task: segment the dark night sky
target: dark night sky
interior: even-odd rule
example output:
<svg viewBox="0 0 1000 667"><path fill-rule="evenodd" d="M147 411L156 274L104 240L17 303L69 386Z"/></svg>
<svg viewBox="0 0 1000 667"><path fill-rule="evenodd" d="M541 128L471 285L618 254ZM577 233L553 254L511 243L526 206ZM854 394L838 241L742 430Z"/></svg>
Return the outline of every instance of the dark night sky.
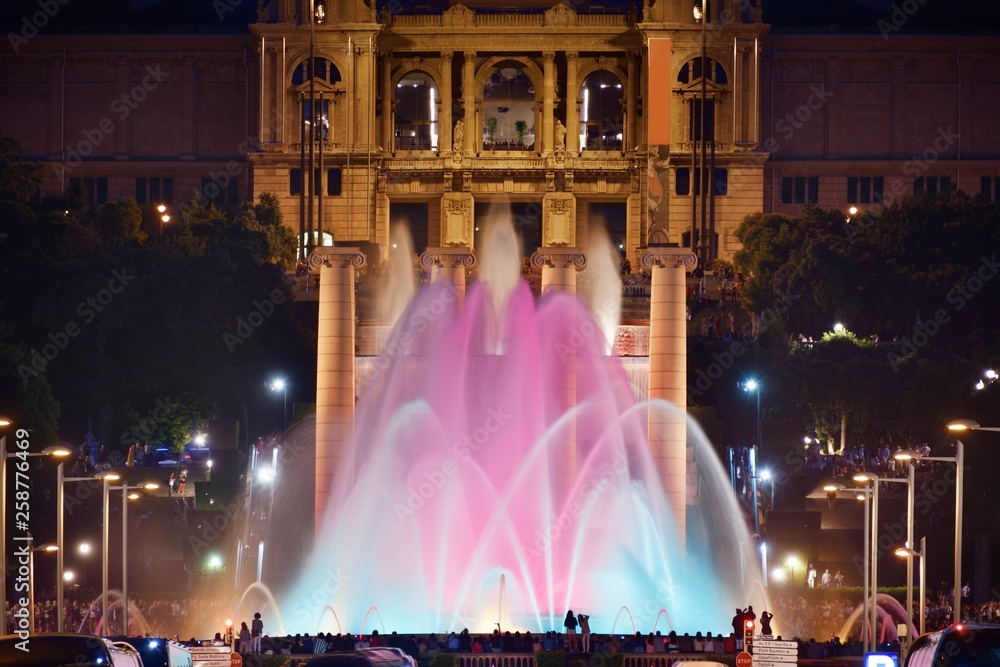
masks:
<svg viewBox="0 0 1000 667"><path fill-rule="evenodd" d="M891 20L893 5L918 8L896 34L997 32L1000 27L1000 2L984 0L764 0L764 19L775 26L775 31L869 32L878 33L878 20ZM86 25L98 31L118 31L129 25L134 30L172 33L177 32L245 32L247 24L255 21L257 0L69 0L43 30L55 32L87 31ZM0 22L5 32L21 24L22 18L39 12L39 0L4 0L0 5ZM601 5L611 12L617 7L623 12L633 5L632 0L602 0ZM412 9L417 3L444 8L448 0L403 0L403 7ZM227 10L220 19L220 7ZM55 5L60 0L48 0Z"/></svg>

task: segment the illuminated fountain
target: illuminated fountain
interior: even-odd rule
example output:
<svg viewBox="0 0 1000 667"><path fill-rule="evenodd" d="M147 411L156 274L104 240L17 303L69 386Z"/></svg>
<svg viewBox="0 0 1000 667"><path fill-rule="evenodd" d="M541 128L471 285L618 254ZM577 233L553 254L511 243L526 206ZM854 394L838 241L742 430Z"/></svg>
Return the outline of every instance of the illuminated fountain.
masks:
<svg viewBox="0 0 1000 667"><path fill-rule="evenodd" d="M459 631L560 629L567 609L590 614L592 630L607 633L624 606L638 630L648 632L665 616L679 632L728 632L735 607L764 606L753 544L725 472L700 428L689 420L688 503L684 535L680 535L647 441L651 412L666 416L678 410L664 401L637 402L618 358L607 354L607 340L590 312L576 296L554 291L536 302L525 282L499 289L505 301L496 304L486 279L469 286L462 306L448 282L440 281L418 292L398 320L358 404L351 447L329 493L315 547L296 582L278 601L289 632ZM565 476L566 460L574 461L576 476ZM516 252L506 260L517 267Z"/></svg>

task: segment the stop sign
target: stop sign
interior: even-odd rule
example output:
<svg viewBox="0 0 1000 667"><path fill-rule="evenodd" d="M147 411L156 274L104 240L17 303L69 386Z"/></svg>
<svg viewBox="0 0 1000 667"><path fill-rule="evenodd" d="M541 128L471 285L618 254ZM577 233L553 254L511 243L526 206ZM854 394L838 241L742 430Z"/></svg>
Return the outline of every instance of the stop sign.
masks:
<svg viewBox="0 0 1000 667"><path fill-rule="evenodd" d="M242 667L243 663L243 658L239 653L234 651L230 656L230 663L231 667ZM749 666L749 662L746 664Z"/></svg>
<svg viewBox="0 0 1000 667"><path fill-rule="evenodd" d="M752 667L752 656L749 652L743 651L738 654L735 661L736 667Z"/></svg>

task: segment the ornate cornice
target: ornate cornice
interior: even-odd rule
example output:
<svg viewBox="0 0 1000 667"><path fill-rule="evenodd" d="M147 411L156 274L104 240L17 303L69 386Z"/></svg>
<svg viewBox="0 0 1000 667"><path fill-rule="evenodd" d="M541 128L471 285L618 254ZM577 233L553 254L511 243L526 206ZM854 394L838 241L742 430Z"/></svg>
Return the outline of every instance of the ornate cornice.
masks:
<svg viewBox="0 0 1000 667"><path fill-rule="evenodd" d="M339 247L321 247L314 250L308 257L309 270L313 273L319 273L323 267L337 268L347 268L362 269L366 264L366 258L359 248Z"/></svg>
<svg viewBox="0 0 1000 667"><path fill-rule="evenodd" d="M578 271L584 270L587 265L587 256L580 248L553 248L540 248L531 255L530 264L533 268L574 268Z"/></svg>
<svg viewBox="0 0 1000 667"><path fill-rule="evenodd" d="M640 265L643 270L651 270L655 267L664 268L683 268L690 271L696 268L698 261L696 255L688 250L676 247L652 247L645 250L640 257Z"/></svg>
<svg viewBox="0 0 1000 667"><path fill-rule="evenodd" d="M458 268L473 269L477 262L476 256L469 248L429 247L420 256L420 265L422 269L428 270L435 266L447 268Z"/></svg>

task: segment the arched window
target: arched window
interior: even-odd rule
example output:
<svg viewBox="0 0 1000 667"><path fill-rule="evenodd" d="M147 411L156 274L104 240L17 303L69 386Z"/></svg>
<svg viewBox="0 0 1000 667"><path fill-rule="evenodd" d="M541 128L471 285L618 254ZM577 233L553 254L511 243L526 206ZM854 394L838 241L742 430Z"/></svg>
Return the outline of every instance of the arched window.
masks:
<svg viewBox="0 0 1000 667"><path fill-rule="evenodd" d="M407 74L397 83L395 93L395 146L397 150L436 150L438 146L438 120L435 100L438 95L436 85L432 78L423 72L415 71Z"/></svg>
<svg viewBox="0 0 1000 667"><path fill-rule="evenodd" d="M499 150L532 150L535 142L535 90L531 79L514 63L500 65L488 79L483 93L483 117L482 138L484 148Z"/></svg>
<svg viewBox="0 0 1000 667"><path fill-rule="evenodd" d="M621 150L623 138L623 86L617 77L606 71L597 71L586 78L581 88L580 95L582 99L580 123L580 146L585 150Z"/></svg>
<svg viewBox="0 0 1000 667"><path fill-rule="evenodd" d="M321 57L317 57L313 59L312 77L313 75L316 81L321 81L332 85L341 81L341 76L338 70L331 60ZM310 79L310 72L308 58L298 65L294 71L292 77L292 86L307 83Z"/></svg>
<svg viewBox="0 0 1000 667"><path fill-rule="evenodd" d="M687 84L699 81L702 77L702 71L706 73L707 81L713 82L720 85L726 85L728 82L727 74L721 64L710 58L703 59L699 57L691 60L684 64L681 68L678 75L678 83L683 84Z"/></svg>
<svg viewBox="0 0 1000 667"><path fill-rule="evenodd" d="M682 87L683 93L689 100L688 127L688 140L695 141L715 141L716 133L715 98L720 88L728 85L728 77L722 65L713 59L696 57L684 64L679 70L677 81ZM703 100L699 94L703 84L712 93ZM702 131L704 124L704 138Z"/></svg>
<svg viewBox="0 0 1000 667"><path fill-rule="evenodd" d="M341 75L332 61L321 57L317 57L312 60L312 68L308 59L299 64L293 72L292 83L301 97L301 116L304 132L304 140L308 142L313 135L313 126L321 129L315 133L315 140L330 141L330 110L332 97L331 90L332 86L341 81ZM315 110L308 96L308 84L312 79L314 92L316 96Z"/></svg>

